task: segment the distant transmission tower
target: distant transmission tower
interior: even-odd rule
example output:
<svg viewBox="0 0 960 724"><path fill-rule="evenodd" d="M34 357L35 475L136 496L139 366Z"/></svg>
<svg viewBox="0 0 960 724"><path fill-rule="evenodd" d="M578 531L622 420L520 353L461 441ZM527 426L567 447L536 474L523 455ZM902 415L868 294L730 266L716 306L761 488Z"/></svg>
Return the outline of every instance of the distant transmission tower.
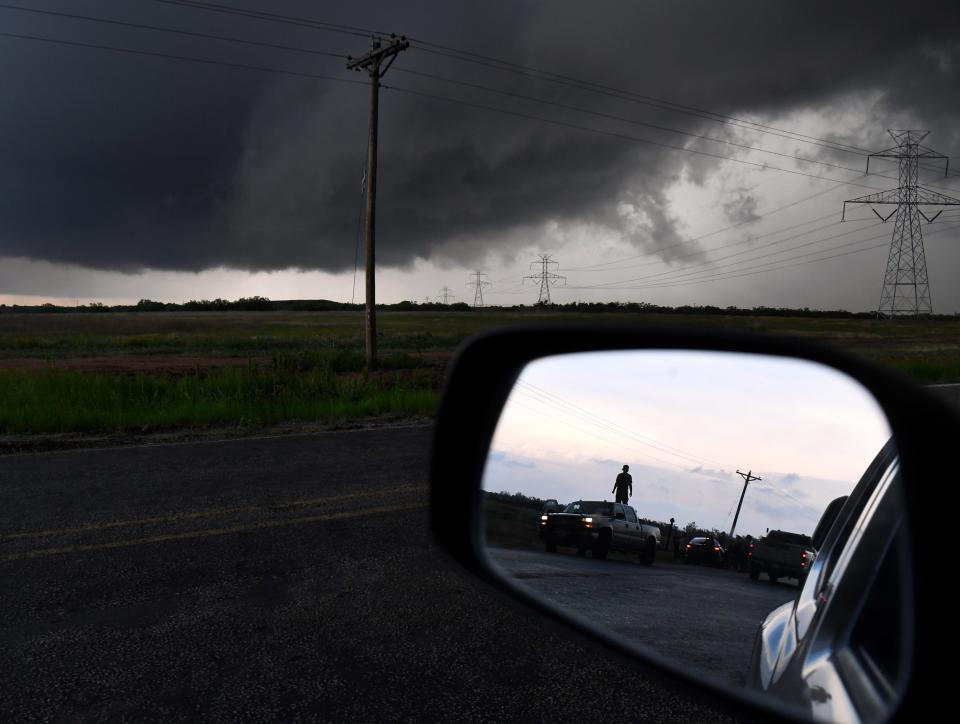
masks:
<svg viewBox="0 0 960 724"><path fill-rule="evenodd" d="M530 263L531 268L539 264L541 269L539 273L523 277L523 281L528 279L538 281L540 285L538 304L551 304L550 287L561 281L565 283L566 278L550 271L550 267L554 265L558 268L560 263L552 260L549 255L539 255L539 259Z"/></svg>
<svg viewBox="0 0 960 724"><path fill-rule="evenodd" d="M942 208L930 217L919 207L960 206L960 200L918 186L919 159L945 159L945 174L948 173L949 158L920 144L930 131L906 130L888 130L897 146L867 156L867 174L871 158L894 158L899 160L899 188L867 195L844 202L844 219L846 204L895 205L896 209L885 216L872 209L883 223L895 216L892 238L877 315L887 317L928 315L933 312L923 242L921 219L931 224L942 212Z"/></svg>
<svg viewBox="0 0 960 724"><path fill-rule="evenodd" d="M456 298L452 293L452 291L449 287L445 286L440 290L440 294L438 297L438 301L445 305L449 304L452 301Z"/></svg>
<svg viewBox="0 0 960 724"><path fill-rule="evenodd" d="M484 305L482 291L483 286L492 286L492 283L481 278L488 275L479 271L474 271L475 279L466 283L466 286L471 287L475 287L475 295L473 305L475 307L483 307Z"/></svg>

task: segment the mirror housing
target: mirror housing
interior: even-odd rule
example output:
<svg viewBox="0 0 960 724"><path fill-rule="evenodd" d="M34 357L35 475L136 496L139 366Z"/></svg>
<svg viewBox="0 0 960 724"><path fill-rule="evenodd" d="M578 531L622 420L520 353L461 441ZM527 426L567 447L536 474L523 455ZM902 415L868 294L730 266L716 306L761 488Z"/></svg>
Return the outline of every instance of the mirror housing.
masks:
<svg viewBox="0 0 960 724"><path fill-rule="evenodd" d="M738 333L601 325L514 327L469 339L452 360L435 427L430 486L432 529L439 544L471 573L523 606L607 649L629 658L641 670L666 682L711 698L711 703L740 716L789 721L796 720L796 712L749 692L734 693L693 675L652 651L639 651L605 631L571 619L509 584L491 565L483 549L481 482L488 451L502 409L521 370L530 362L542 357L583 352L626 350L689 350L737 352L803 359L831 367L855 379L872 394L887 416L899 452L914 588L915 636L911 670L893 718L916 716L947 690L948 671L936 664L946 623L931 616L943 594L940 582L948 561L942 548L924 529L927 514L943 503L930 493L931 484L957 463L951 453L960 425L958 414L928 391L890 372L837 351L784 338Z"/></svg>

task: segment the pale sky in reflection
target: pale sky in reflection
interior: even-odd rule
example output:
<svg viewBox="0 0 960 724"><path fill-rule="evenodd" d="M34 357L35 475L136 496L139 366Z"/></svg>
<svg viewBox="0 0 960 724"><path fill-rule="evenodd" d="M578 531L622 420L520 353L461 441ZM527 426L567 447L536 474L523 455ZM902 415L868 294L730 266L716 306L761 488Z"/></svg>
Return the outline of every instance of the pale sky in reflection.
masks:
<svg viewBox="0 0 960 724"><path fill-rule="evenodd" d="M483 482L486 490L514 492L566 502L579 498L610 499L613 482L622 465L629 464L635 488L631 502L644 517L729 530L743 484L736 469L763 477L748 489L736 531L760 536L768 528L811 533L823 509L833 498L849 492L891 433L885 417L871 395L852 379L832 369L803 360L736 353L646 350L568 355L540 359L524 369L498 424Z"/></svg>

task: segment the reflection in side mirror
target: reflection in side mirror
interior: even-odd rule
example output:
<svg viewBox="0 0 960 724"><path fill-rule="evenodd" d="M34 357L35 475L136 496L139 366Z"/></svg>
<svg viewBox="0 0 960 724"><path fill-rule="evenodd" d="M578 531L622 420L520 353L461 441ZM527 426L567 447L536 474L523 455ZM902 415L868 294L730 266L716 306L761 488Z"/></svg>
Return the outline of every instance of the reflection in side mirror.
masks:
<svg viewBox="0 0 960 724"><path fill-rule="evenodd" d="M912 628L910 571L905 553L897 458L886 417L870 394L856 381L830 368L804 360L726 352L648 350L564 355L537 360L523 369L499 420L483 474L486 555L494 568L516 587L575 620L731 690L749 688L816 720L882 718L893 706L907 670ZM878 566L887 571L880 597Z"/></svg>

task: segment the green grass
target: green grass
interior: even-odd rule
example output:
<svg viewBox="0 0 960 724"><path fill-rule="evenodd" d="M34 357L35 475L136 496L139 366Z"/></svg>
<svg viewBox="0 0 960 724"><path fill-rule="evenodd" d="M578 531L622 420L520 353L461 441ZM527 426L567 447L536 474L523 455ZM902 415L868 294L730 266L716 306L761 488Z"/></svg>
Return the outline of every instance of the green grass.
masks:
<svg viewBox="0 0 960 724"><path fill-rule="evenodd" d="M211 426L260 426L290 420L343 421L376 416L432 416L438 399L436 375L430 371L418 376L382 375L372 378L361 375L336 375L322 368L295 375L283 370L250 368L222 369L174 378L151 375L126 376L113 374L83 373L52 369L39 372L0 369L0 433L76 432L192 428Z"/></svg>
<svg viewBox="0 0 960 724"><path fill-rule="evenodd" d="M57 314L0 314L0 357L25 357L58 358L121 355L180 355L270 357L278 353L320 352L334 350L360 352L363 348L363 314L359 312L163 312L151 313ZM647 313L592 313L530 309L521 311L495 312L480 310L465 312L380 312L378 316L379 344L384 355L394 352L418 357L423 352L454 349L467 336L496 326L534 322L594 322L697 327L703 329L748 329L819 341L912 373L912 366L903 362L911 355L926 359L960 360L960 320L906 321L759 316L681 315ZM955 374L947 363L938 374Z"/></svg>
<svg viewBox="0 0 960 724"><path fill-rule="evenodd" d="M39 358L50 361L46 370L0 371L0 433L176 428L215 425L257 426L285 420L348 420L383 414L431 414L436 405L442 362L434 353L449 353L468 336L490 328L521 323L562 323L576 322L676 326L703 329L745 329L793 337L835 347L897 371L922 384L960 382L960 320L890 321L859 319L692 314L571 312L530 308L518 311L382 311L378 316L381 373L364 376L363 312L180 312L76 314L0 314L0 359ZM57 368L60 360L87 357L146 358L158 356L229 357L256 361L256 367L202 371L203 363L192 373L181 377L145 374L135 377L123 373L71 372Z"/></svg>

